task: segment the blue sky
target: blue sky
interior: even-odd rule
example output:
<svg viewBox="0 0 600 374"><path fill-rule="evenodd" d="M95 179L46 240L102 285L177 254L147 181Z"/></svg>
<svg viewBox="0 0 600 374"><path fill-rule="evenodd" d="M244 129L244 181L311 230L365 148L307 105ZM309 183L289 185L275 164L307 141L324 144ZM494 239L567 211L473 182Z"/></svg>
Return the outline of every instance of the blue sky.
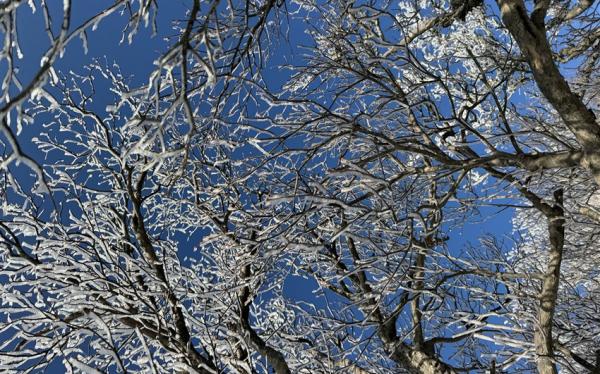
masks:
<svg viewBox="0 0 600 374"><path fill-rule="evenodd" d="M56 71L82 73L84 65L98 58L108 64L118 63L124 76L131 76L132 85L145 83L147 75L153 68L153 61L170 45L164 38L173 34L169 23L175 19L184 19L186 11L191 8L191 1L177 0L159 1L158 35L152 37L150 29L141 28L132 45L120 42L126 18L113 15L100 24L97 30L88 32L88 41L89 51L85 55L82 41L77 39L72 41L63 57L56 64ZM20 43L24 58L18 62L22 81L27 81L39 66L39 59L49 46L40 11L33 15L28 7L21 7L19 17L21 27L19 31ZM482 208L480 217L472 216L467 224L450 232L449 248L457 252L468 243L477 244L477 238L488 233L509 233L513 210L505 210L498 214L498 208ZM282 41L274 53L271 62L265 69L265 78L269 84L278 87L283 83L288 73L277 68L279 63L300 62L301 51L294 47L297 43L307 41L303 22L296 20L289 25L289 33L291 40L291 46ZM315 300L316 282L294 277L286 281L284 293L291 298L303 300ZM74 26L79 24L113 1L74 1ZM42 155L29 140L42 130L37 122L25 128L19 139L25 152L41 161ZM95 100L95 109L103 112L108 104L112 104L114 97L106 90L99 90ZM182 238L181 244L189 243L190 248L181 248L181 258L191 253L191 242ZM58 373L63 371L61 364L57 363L48 368L47 372ZM58 18L62 7L56 6Z"/></svg>

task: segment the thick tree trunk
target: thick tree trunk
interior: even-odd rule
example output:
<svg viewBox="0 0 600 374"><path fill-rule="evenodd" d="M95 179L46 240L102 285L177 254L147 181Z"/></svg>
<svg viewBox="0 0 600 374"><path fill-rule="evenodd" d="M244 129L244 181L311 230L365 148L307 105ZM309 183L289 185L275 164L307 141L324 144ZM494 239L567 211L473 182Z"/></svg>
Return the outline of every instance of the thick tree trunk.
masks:
<svg viewBox="0 0 600 374"><path fill-rule="evenodd" d="M538 314L538 321L539 325L535 331L534 340L537 356L537 365L539 374L557 374L557 369L554 360L554 352L552 332L552 327L558 292L560 277L560 268L563 254L565 230L564 225L564 218L562 204L562 190L558 190L555 194L556 203L552 210L552 214L547 215L549 220L548 227L550 243L547 268L545 272L540 296Z"/></svg>
<svg viewBox="0 0 600 374"><path fill-rule="evenodd" d="M542 4L533 11L530 19L528 15L522 0L497 0L502 16L503 21L524 54L527 60L539 89L558 113L564 122L574 134L584 153L583 166L590 170L596 183L600 185L600 127L593 112L587 108L579 96L572 92L568 84L554 62L551 48L545 34L544 20L546 9Z"/></svg>
<svg viewBox="0 0 600 374"><path fill-rule="evenodd" d="M402 364L402 366L409 370L410 373L417 374L456 374L456 371L436 358L430 356L425 352L421 350L413 348L403 343L396 345L396 346L392 355L392 359L397 362Z"/></svg>

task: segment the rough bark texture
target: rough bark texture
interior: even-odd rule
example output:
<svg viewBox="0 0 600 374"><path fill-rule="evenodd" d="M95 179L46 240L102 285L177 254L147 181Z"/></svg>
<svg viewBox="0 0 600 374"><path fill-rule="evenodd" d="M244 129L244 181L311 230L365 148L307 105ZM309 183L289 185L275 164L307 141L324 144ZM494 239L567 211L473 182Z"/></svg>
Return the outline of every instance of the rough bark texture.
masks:
<svg viewBox="0 0 600 374"><path fill-rule="evenodd" d="M552 326L560 279L560 269L563 253L565 232L564 223L562 190L558 190L555 194L556 204L547 216L549 221L548 226L550 245L548 257L548 264L545 273L540 296L538 314L539 325L535 332L534 340L537 356L537 365L539 373L544 374L556 374L557 370L554 360L554 351L552 333Z"/></svg>
<svg viewBox="0 0 600 374"><path fill-rule="evenodd" d="M510 32L524 54L539 88L542 93L558 113L564 122L575 135L584 153L582 165L590 170L597 184L600 184L600 127L597 122L595 115L570 88L554 61L552 51L546 36L544 22L545 10L535 9L530 19L522 0L498 0L503 22Z"/></svg>
<svg viewBox="0 0 600 374"><path fill-rule="evenodd" d="M396 362L401 363L404 367L408 369L410 373L417 374L456 374L456 371L436 358L431 357L426 353L418 349L414 349L403 343L396 345L392 358Z"/></svg>

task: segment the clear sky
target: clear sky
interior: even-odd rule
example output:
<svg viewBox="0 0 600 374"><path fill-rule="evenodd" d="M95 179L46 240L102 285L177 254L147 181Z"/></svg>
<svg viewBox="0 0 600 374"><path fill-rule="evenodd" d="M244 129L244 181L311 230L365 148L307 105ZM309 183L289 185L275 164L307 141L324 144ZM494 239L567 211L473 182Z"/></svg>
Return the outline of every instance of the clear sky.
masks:
<svg viewBox="0 0 600 374"><path fill-rule="evenodd" d="M191 8L191 1L179 0L159 0L158 34L152 37L150 29L141 28L133 43L121 42L122 31L125 26L125 17L113 15L100 24L96 30L88 33L88 50L86 55L82 40L73 40L66 50L65 54L56 64L56 71L83 73L85 65L97 58L109 64L118 63L124 76L131 76L131 85L145 83L147 75L153 68L153 62L169 45L168 37L175 34L170 27L171 20L184 19L186 11ZM20 43L24 58L18 62L22 81L27 81L39 66L40 58L49 45L44 29L41 11L33 15L28 7L20 7L20 25L27 25L19 30ZM448 244L452 251L458 252L467 242L477 246L477 238L486 233L509 233L511 229L511 218L513 213L510 209L494 215L500 209L494 208L481 209L481 217L473 216L469 223L451 232ZM304 39L305 24L297 20L291 23L289 33L292 46L283 41L274 54L270 64L265 67L265 77L269 84L277 86L284 82L286 74L276 68L277 64L284 62L298 61L299 54L293 46ZM288 279L285 285L285 294L292 299L318 301L312 293L316 288L316 282L295 277ZM113 1L101 0L74 1L74 18L73 25L77 25ZM37 122L24 129L19 139L25 152L41 161L42 155L28 139L43 131ZM95 110L104 111L107 105L112 104L114 98L106 89L102 90L101 83L95 99ZM49 368L49 372L58 373L64 371L59 362ZM191 248L180 248L180 259L192 253ZM181 237L182 246L193 244L186 238ZM60 17L61 6L56 6L56 17Z"/></svg>

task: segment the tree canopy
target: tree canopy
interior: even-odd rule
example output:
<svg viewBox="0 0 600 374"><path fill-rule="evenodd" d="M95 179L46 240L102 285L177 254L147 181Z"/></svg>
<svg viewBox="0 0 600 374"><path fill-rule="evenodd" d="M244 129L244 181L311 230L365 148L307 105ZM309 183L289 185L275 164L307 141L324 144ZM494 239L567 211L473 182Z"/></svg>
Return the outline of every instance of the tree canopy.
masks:
<svg viewBox="0 0 600 374"><path fill-rule="evenodd" d="M99 1L89 6L73 0L0 0L0 49L0 371L19 373L61 370L71 373L372 373L600 373L600 71L600 2L593 0L247 0L133 0ZM116 32L123 47L147 50L133 61L118 61L115 44L102 59L92 56L102 37ZM26 47L37 44L39 56Z"/></svg>

